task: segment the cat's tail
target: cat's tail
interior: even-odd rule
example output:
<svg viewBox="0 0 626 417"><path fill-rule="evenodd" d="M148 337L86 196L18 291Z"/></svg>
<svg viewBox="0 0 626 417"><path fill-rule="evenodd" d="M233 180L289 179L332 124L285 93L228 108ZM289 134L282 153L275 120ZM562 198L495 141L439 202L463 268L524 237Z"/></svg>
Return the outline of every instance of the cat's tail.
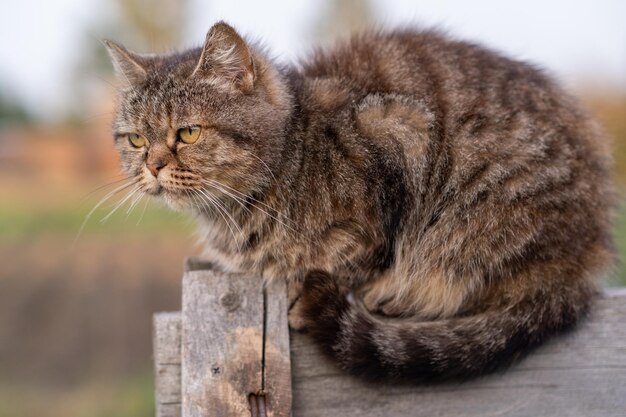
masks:
<svg viewBox="0 0 626 417"><path fill-rule="evenodd" d="M303 312L308 331L343 368L355 374L372 379L389 379L410 381L437 380L452 378L465 378L485 373L509 364L550 335L570 327L587 311L594 290L583 283L579 289L542 290L511 305L494 308L475 315L432 321L415 321L410 319L379 318L370 314L360 305L350 301L331 277L322 272L312 272L306 279L301 299Z"/></svg>

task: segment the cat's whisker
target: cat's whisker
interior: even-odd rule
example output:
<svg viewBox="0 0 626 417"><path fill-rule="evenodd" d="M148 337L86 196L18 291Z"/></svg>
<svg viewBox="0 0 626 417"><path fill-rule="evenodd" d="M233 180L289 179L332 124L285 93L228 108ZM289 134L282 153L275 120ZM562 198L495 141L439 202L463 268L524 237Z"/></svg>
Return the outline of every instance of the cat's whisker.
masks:
<svg viewBox="0 0 626 417"><path fill-rule="evenodd" d="M250 201L249 204L277 222L288 229L296 233L301 236L303 236L301 232L298 230L285 223L278 218L269 213L261 208L257 205ZM207 185L211 186L219 190L232 198L250 212L248 208L244 206L244 203L248 203L240 197L241 201L236 198L233 194L229 193L225 190L219 187L227 187L223 184L213 181L218 184L214 184L207 182L202 181ZM229 187L228 187L235 192L239 193L243 196L249 197L242 193ZM250 197L251 200L259 201L254 199ZM269 207L265 203L264 206ZM282 213L276 212L280 215ZM286 218L287 222L290 220Z"/></svg>
<svg viewBox="0 0 626 417"><path fill-rule="evenodd" d="M185 191L190 201L191 209L197 211L197 214L201 214L204 210L202 204L198 202L198 200L196 196L197 193L192 189L188 189L190 190L185 190Z"/></svg>
<svg viewBox="0 0 626 417"><path fill-rule="evenodd" d="M226 214L233 224L241 234L243 232L242 231L237 222L228 211L227 207L217 198L210 193L210 192L200 189L199 191L206 196L211 200L219 207L223 210L224 214Z"/></svg>
<svg viewBox="0 0 626 417"><path fill-rule="evenodd" d="M139 202L145 195L146 194L142 191L140 191L138 195L133 199L128 209L127 210L127 215L126 217L127 219L130 215L132 211Z"/></svg>
<svg viewBox="0 0 626 417"><path fill-rule="evenodd" d="M204 204L202 204L202 207L210 208L215 209L215 210L222 218L229 229L233 238L234 242L236 239L234 232L230 226L227 220L217 206L212 203L212 202L202 195L200 194L198 190L194 190L194 192L198 197Z"/></svg>
<svg viewBox="0 0 626 417"><path fill-rule="evenodd" d="M149 200L150 199L146 198L144 204L141 215L140 216L136 224L138 226L142 220L145 214ZM145 195L145 194L146 193L142 194Z"/></svg>
<svg viewBox="0 0 626 417"><path fill-rule="evenodd" d="M216 210L222 218L224 222L230 231L231 235L232 235L236 245L238 251L242 251L241 250L233 229L230 225L229 219L223 215L225 214L230 218L228 212L224 206L214 197L210 196L202 190L198 190L200 197L204 196L204 200L209 202ZM235 222L235 225L241 234L241 230Z"/></svg>
<svg viewBox="0 0 626 417"><path fill-rule="evenodd" d="M258 209L267 215L278 221L281 221L271 214L263 210L256 204L254 202L262 205L268 209L268 210L276 212L276 214L285 217L285 220L289 221L289 219L280 212L274 208L246 194L241 192L218 181L209 179L205 180L203 179L204 184L215 187L220 187L220 191L224 192L226 195L226 188L233 193L238 194L240 199L244 204L248 204Z"/></svg>
<svg viewBox="0 0 626 417"><path fill-rule="evenodd" d="M221 192L230 197L243 209L249 213L251 213L250 209L245 205L245 201L241 198L224 189L219 186L207 183L206 185L207 185L216 189Z"/></svg>
<svg viewBox="0 0 626 417"><path fill-rule="evenodd" d="M191 189L192 190L189 190L188 194L191 198L193 200L191 203L193 208L195 207L198 212L198 214L202 214L207 208L204 207L202 203L198 201L197 193L195 190Z"/></svg>
<svg viewBox="0 0 626 417"><path fill-rule="evenodd" d="M186 195L192 212L193 212L198 209L197 208L194 204L194 201L192 201L192 197L191 194L188 189L183 189L183 190Z"/></svg>
<svg viewBox="0 0 626 417"><path fill-rule="evenodd" d="M95 211L113 196L117 193L122 191L127 188L136 184L138 182L136 181L129 182L131 183L124 184L109 192L96 203L96 204L89 212L86 216L82 223L71 246L72 250L75 246L75 245L83 231L87 223Z"/></svg>
<svg viewBox="0 0 626 417"><path fill-rule="evenodd" d="M131 198L139 191L141 190L141 184L139 184L117 203L109 213L100 220L100 223L105 223L121 206Z"/></svg>
<svg viewBox="0 0 626 417"><path fill-rule="evenodd" d="M250 151L248 151L249 154L261 162L265 167L270 174L274 181L277 182L277 180L273 173L267 164L259 157Z"/></svg>
<svg viewBox="0 0 626 417"><path fill-rule="evenodd" d="M81 198L81 202L85 201L88 198L99 191L115 185L120 183L121 182L125 181L132 180L131 178L126 176L126 174L120 174L110 178L112 181L97 187ZM119 178L120 176L124 176L124 178Z"/></svg>
<svg viewBox="0 0 626 417"><path fill-rule="evenodd" d="M234 195L216 185L207 183L205 184L217 189L222 192L226 195L230 197L247 211L250 213L252 212L244 205L247 203L253 207L257 209L283 226L289 231L293 232L302 238L310 242L312 241L308 237L304 235L298 230L281 221L281 220L267 212L253 203L243 200L243 198Z"/></svg>
<svg viewBox="0 0 626 417"><path fill-rule="evenodd" d="M231 187L216 180L210 179L201 179L202 182L207 181L211 183L225 188L239 195L246 200L251 200L260 204L264 206L269 210L275 211L278 214L282 215L282 213L277 210L273 207L253 197Z"/></svg>
<svg viewBox="0 0 626 417"><path fill-rule="evenodd" d="M237 223L228 212L228 211L218 199L201 189L196 190L207 198L211 203L218 211L224 220L226 224L230 230L238 250L241 251L240 245L230 224L230 223L224 215L226 215L232 222L235 227L243 237L243 233Z"/></svg>

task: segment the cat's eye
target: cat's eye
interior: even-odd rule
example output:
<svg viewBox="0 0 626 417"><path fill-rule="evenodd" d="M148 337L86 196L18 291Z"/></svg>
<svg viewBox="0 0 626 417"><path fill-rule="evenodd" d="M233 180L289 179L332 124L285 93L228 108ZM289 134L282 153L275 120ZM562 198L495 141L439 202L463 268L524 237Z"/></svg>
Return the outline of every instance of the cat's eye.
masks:
<svg viewBox="0 0 626 417"><path fill-rule="evenodd" d="M195 143L198 139L200 135L201 129L199 126L192 126L190 127L182 128L178 130L177 134L177 138L181 141L186 144L191 144Z"/></svg>
<svg viewBox="0 0 626 417"><path fill-rule="evenodd" d="M134 133L127 134L129 142L133 147L138 148L145 146L145 142L146 142L144 137L138 134Z"/></svg>

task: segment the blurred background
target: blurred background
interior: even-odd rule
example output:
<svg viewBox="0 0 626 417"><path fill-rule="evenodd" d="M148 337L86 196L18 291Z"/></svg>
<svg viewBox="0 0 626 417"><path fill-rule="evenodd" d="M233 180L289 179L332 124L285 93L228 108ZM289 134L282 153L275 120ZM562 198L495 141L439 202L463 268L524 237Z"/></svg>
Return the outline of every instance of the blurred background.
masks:
<svg viewBox="0 0 626 417"><path fill-rule="evenodd" d="M279 62L289 62L306 55L314 44L328 44L354 30L377 26L439 26L458 36L477 41L515 57L539 63L581 98L601 120L612 137L616 162L615 178L623 197L626 181L626 2L618 0L500 2L496 0L394 0L256 1L196 0L21 0L0 5L0 277L0 417L153 416L151 359L151 316L154 311L179 309L183 257L196 254L192 219L168 211L154 202L142 199L130 214L126 204L105 222L100 221L114 207L115 199L96 210L78 235L86 215L120 178L110 133L114 84L111 66L101 39L112 38L139 52L155 52L200 45L209 26L223 18L245 34L264 41ZM615 227L620 253L626 253L626 209L621 208ZM626 270L620 268L610 276L607 285L626 285Z"/></svg>

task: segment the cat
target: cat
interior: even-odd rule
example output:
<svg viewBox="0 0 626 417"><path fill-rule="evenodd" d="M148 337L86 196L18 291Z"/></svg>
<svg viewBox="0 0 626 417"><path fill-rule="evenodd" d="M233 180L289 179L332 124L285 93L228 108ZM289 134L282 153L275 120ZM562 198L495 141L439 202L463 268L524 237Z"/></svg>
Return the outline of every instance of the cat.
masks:
<svg viewBox="0 0 626 417"><path fill-rule="evenodd" d="M262 48L246 40L223 21L211 26L203 47L161 55L138 54L105 40L121 83L114 126L115 143L134 189L164 199L172 208L196 214L207 256L222 270L256 273L266 281L284 279L289 287L291 327L309 332L343 369L370 379L418 381L472 377L509 364L552 335L570 328L588 313L601 276L612 266L614 249L610 232L613 194L610 177L611 160L602 130L577 103L538 68L432 30L371 31L359 34L294 66L277 66Z"/></svg>

